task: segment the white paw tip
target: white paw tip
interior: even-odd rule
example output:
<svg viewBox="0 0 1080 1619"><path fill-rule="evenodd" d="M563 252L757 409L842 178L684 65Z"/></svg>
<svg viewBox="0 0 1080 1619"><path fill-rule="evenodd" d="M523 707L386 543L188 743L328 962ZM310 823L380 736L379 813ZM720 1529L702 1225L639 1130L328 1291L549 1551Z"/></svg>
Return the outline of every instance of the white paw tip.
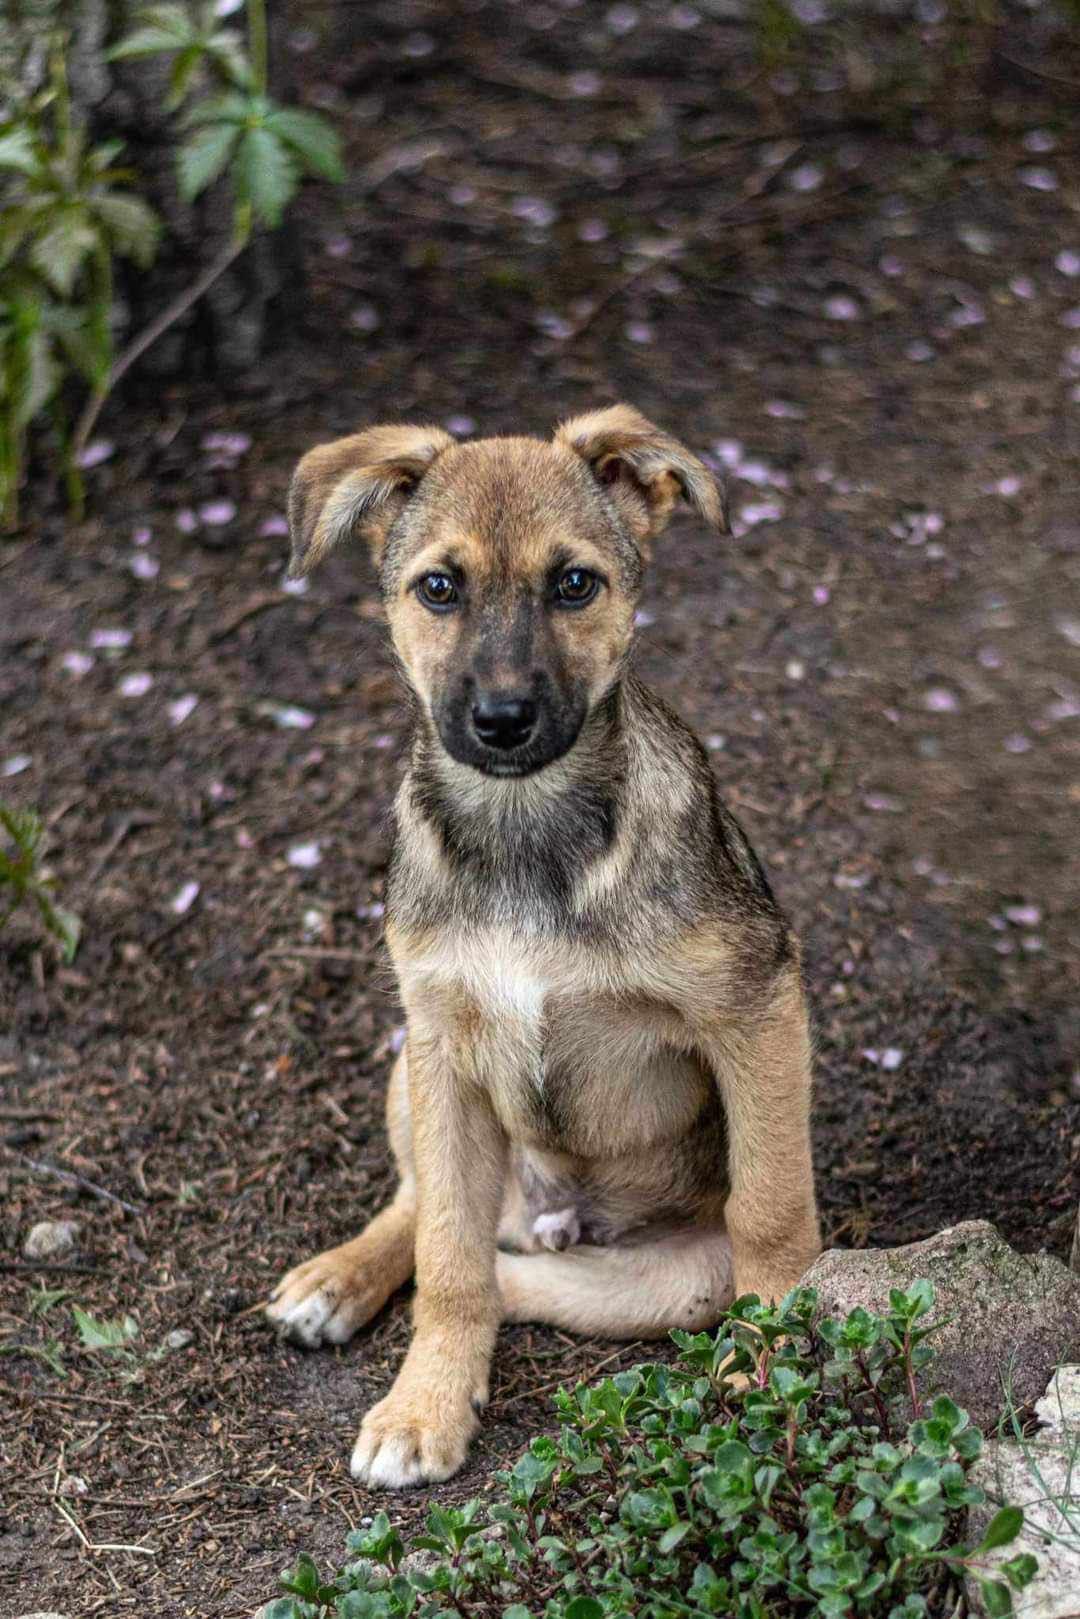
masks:
<svg viewBox="0 0 1080 1619"><path fill-rule="evenodd" d="M281 1299L267 1308L267 1315L285 1337L305 1347L318 1347L324 1336L329 1336L327 1330L338 1301L321 1289L294 1303Z"/></svg>
<svg viewBox="0 0 1080 1619"><path fill-rule="evenodd" d="M381 1442L371 1440L362 1435L357 1442L352 1455L351 1474L358 1481L390 1488L402 1488L423 1482L424 1474L420 1458L412 1444L401 1438L388 1438Z"/></svg>

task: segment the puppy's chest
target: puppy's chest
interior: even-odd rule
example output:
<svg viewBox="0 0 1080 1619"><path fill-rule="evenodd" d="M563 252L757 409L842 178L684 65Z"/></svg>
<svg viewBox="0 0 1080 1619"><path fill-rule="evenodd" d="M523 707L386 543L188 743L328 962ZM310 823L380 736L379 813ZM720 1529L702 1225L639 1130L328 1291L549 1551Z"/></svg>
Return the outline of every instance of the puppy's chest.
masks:
<svg viewBox="0 0 1080 1619"><path fill-rule="evenodd" d="M682 1024L675 1014L621 984L610 962L602 966L587 952L566 944L523 949L520 941L495 933L447 948L427 964L429 996L461 1009L460 1037L468 1046L463 1056L487 1089L507 1132L514 1140L585 1155L633 1150L677 1132L690 1123L701 1105L704 1088L698 1066L679 1050Z"/></svg>

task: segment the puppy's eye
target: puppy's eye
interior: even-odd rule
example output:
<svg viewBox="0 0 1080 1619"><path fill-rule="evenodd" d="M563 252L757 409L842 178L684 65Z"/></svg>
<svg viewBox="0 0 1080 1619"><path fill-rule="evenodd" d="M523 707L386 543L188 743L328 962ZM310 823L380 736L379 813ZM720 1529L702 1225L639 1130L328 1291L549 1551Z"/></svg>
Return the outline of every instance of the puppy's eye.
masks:
<svg viewBox="0 0 1080 1619"><path fill-rule="evenodd" d="M579 607L591 601L596 594L599 587L599 580L596 574L582 568L571 568L563 572L556 583L556 598L559 603L566 606Z"/></svg>
<svg viewBox="0 0 1080 1619"><path fill-rule="evenodd" d="M444 610L454 605L458 598L457 589L452 579L446 573L432 572L422 577L415 588L419 598L428 607L437 610Z"/></svg>

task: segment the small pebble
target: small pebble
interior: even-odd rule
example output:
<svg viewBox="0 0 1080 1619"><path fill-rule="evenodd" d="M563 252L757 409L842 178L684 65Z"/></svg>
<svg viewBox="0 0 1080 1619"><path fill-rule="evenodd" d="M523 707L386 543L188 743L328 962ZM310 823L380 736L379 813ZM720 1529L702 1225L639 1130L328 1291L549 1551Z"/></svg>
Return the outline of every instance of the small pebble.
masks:
<svg viewBox="0 0 1080 1619"><path fill-rule="evenodd" d="M80 1229L78 1222L68 1220L58 1221L41 1221L32 1226L23 1244L23 1253L26 1258L40 1260L54 1260L70 1254L75 1250Z"/></svg>
<svg viewBox="0 0 1080 1619"><path fill-rule="evenodd" d="M194 1342L195 1334L191 1329L179 1328L169 1332L165 1339L165 1346L172 1351L180 1351L190 1346Z"/></svg>
<svg viewBox="0 0 1080 1619"><path fill-rule="evenodd" d="M950 689L942 687L936 687L928 690L924 697L924 706L928 711L943 713L956 711L959 706L957 697Z"/></svg>
<svg viewBox="0 0 1080 1619"><path fill-rule="evenodd" d="M87 673L94 665L95 659L80 651L75 650L65 653L61 661L61 665L64 670L76 678L80 678Z"/></svg>
<svg viewBox="0 0 1080 1619"><path fill-rule="evenodd" d="M1042 919L1042 910L1036 905L1026 903L1004 907L1004 916L1006 920L1016 926L1028 928L1038 927Z"/></svg>
<svg viewBox="0 0 1080 1619"><path fill-rule="evenodd" d="M287 518L281 514L273 514L262 522L258 530L259 537L283 537L289 535L289 526Z"/></svg>
<svg viewBox="0 0 1080 1619"><path fill-rule="evenodd" d="M15 754L0 763L0 776L11 777L20 774L29 769L32 763L32 756L25 754Z"/></svg>

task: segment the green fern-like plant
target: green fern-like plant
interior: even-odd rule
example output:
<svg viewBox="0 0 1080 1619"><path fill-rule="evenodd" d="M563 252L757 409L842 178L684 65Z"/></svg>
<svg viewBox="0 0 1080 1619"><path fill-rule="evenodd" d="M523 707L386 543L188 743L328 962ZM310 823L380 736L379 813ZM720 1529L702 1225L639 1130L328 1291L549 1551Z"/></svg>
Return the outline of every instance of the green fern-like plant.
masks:
<svg viewBox="0 0 1080 1619"><path fill-rule="evenodd" d="M0 801L0 829L5 839L0 845L0 929L23 903L27 903L34 907L44 928L58 941L64 961L70 963L77 952L82 930L81 918L57 902L53 893L54 881L41 867L45 831L40 817L32 810L11 808Z"/></svg>
<svg viewBox="0 0 1080 1619"><path fill-rule="evenodd" d="M112 358L111 316L114 260L127 257L146 268L155 256L160 226L154 211L131 189L133 174L115 164L123 146L118 140L92 145L83 127L72 120L63 52L53 49L49 86L0 129L0 462L0 510L10 526L16 523L27 433L32 422L47 409L52 409L65 449L65 472L73 505L81 504L80 471L70 450L62 412L62 385L71 373L97 388L108 375Z"/></svg>

